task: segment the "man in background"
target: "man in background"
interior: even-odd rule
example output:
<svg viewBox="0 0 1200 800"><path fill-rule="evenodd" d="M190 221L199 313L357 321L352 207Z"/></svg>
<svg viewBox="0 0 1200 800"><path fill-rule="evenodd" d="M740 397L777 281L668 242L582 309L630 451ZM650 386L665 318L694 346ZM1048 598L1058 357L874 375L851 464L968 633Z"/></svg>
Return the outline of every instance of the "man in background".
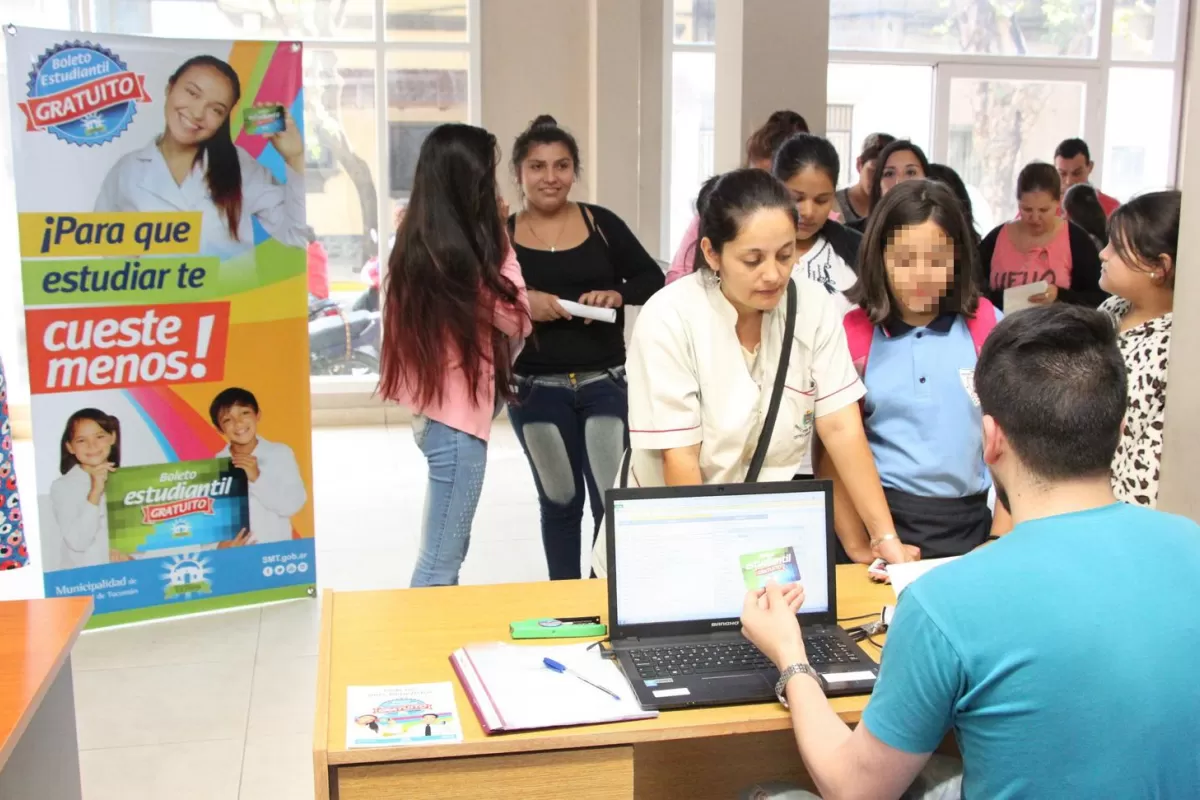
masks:
<svg viewBox="0 0 1200 800"><path fill-rule="evenodd" d="M1071 185L1090 183L1090 177L1095 166L1091 158L1089 148L1086 142L1079 138L1070 138L1061 142L1055 152L1054 165L1060 177L1063 195ZM1102 192L1096 187L1096 195L1107 218L1120 205L1120 201Z"/></svg>

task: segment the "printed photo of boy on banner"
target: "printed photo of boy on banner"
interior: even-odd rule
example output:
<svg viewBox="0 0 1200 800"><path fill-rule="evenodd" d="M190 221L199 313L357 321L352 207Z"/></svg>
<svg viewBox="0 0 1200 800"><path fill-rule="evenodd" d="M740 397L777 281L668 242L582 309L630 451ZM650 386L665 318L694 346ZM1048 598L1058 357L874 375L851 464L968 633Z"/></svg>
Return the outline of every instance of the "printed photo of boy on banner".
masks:
<svg viewBox="0 0 1200 800"><path fill-rule="evenodd" d="M104 625L305 595L315 582L306 296L302 52L299 43L186 41L20 29L7 42L21 252L39 507L39 548L47 596L93 595L99 624Z"/></svg>

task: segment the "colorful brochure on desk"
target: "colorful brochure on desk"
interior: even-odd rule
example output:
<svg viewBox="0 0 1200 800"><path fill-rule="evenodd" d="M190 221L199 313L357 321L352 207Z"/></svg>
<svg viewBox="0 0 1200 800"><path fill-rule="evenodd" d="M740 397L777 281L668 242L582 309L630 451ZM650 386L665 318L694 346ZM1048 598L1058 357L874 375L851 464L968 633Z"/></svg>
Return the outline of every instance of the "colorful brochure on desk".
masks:
<svg viewBox="0 0 1200 800"><path fill-rule="evenodd" d="M451 682L387 686L350 686L347 690L347 748L382 747L410 745L448 744L462 741L463 736Z"/></svg>
<svg viewBox="0 0 1200 800"><path fill-rule="evenodd" d="M657 717L657 711L641 709L634 693L615 662L602 657L597 648L588 649L588 644L557 646L524 646L498 643L466 645L451 655L452 664L484 730L488 733L607 723ZM564 673L546 666L545 658L567 668Z"/></svg>

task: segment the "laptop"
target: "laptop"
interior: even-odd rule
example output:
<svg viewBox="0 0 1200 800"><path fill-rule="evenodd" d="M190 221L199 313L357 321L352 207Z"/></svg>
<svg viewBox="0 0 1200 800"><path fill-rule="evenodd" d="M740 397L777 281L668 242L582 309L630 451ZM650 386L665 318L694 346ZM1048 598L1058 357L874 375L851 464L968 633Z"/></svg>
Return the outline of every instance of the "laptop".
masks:
<svg viewBox="0 0 1200 800"><path fill-rule="evenodd" d="M611 489L606 493L610 640L615 655L643 707L659 709L774 701L778 670L741 635L740 616L747 590L771 580L784 584L799 580L805 588L805 602L798 614L811 664L826 679L828 696L870 693L878 673L878 667L837 623L832 513L832 484L825 480L656 488Z"/></svg>

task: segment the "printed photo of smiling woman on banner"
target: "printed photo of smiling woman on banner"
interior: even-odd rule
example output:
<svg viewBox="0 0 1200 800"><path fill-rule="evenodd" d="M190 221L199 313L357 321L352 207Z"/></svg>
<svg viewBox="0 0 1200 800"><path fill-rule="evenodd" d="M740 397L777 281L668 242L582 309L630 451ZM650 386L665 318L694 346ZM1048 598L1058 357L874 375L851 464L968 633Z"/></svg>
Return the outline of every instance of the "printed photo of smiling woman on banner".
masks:
<svg viewBox="0 0 1200 800"><path fill-rule="evenodd" d="M37 479L38 547L47 597L92 594L99 626L305 595L315 583L306 293L302 55L299 43L193 41L17 29L6 37L14 155Z"/></svg>

